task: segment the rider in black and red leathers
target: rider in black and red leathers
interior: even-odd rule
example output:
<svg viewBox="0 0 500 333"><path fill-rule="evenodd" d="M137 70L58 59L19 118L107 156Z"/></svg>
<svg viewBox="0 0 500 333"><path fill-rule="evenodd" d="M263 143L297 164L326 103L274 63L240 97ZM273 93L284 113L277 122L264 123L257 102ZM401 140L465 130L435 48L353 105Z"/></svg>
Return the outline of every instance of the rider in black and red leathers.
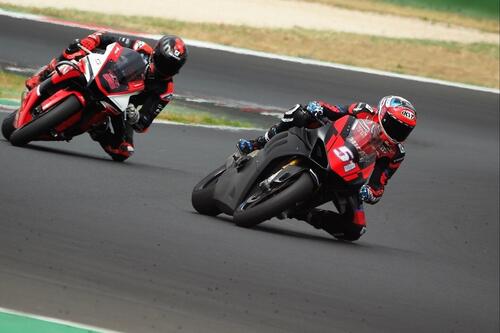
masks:
<svg viewBox="0 0 500 333"><path fill-rule="evenodd" d="M247 154L256 149L260 149L276 134L287 130L293 127L304 127L313 128L318 126L317 117L325 117L330 120L334 121L345 115L350 115L360 119L368 119L380 124L383 144L377 149L377 161L368 183L362 186L358 195L348 198L348 208L343 214L315 208L309 211L292 211L287 213L286 216L305 221L317 228L325 230L337 238L352 241L357 240L367 230L363 208L363 202L374 204L378 202L383 194L386 184L400 166L405 156L405 151L402 144L416 124L416 112L412 104L402 97L394 96L385 96L379 103L378 109L364 103L356 103L349 105L333 105L322 102L312 101L304 107L297 105L286 112L279 123L271 127L264 135L252 140L241 139L238 143L238 148L242 154Z"/></svg>
<svg viewBox="0 0 500 333"><path fill-rule="evenodd" d="M132 49L140 53L148 64L145 79L145 89L140 94L132 96L126 112L126 121L121 117L112 117L103 125L93 129L89 133L94 141L99 142L103 149L115 160L122 161L131 156L134 152L133 139L133 130L140 132L146 131L156 117L173 97L174 85L172 78L184 64L187 58L187 49L182 39L176 36L164 36L159 40L154 48L143 41L124 37L118 37L102 32L96 32L80 40L75 40L59 57L54 59L35 75L26 81L26 87L30 90L38 86L41 94L51 94L56 88L60 89L60 83L55 83L48 79L58 62L64 60L77 60L86 55L86 52L96 49L104 49L109 45L116 42L122 46Z"/></svg>

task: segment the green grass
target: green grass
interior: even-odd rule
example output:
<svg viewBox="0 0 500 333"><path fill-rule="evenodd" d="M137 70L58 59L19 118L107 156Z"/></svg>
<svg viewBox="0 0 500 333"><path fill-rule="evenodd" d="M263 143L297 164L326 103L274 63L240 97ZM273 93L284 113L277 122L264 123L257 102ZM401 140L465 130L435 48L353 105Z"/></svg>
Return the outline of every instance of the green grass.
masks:
<svg viewBox="0 0 500 333"><path fill-rule="evenodd" d="M198 111L192 108L184 106L176 105L175 100L174 100L159 114L158 119L159 119L188 124L200 124L216 126L227 126L245 128L251 128L256 126L248 122L228 119L224 117L217 117L207 112Z"/></svg>
<svg viewBox="0 0 500 333"><path fill-rule="evenodd" d="M400 5L433 10L444 11L463 14L463 15L480 17L493 18L499 19L499 0L383 0L381 1Z"/></svg>
<svg viewBox="0 0 500 333"><path fill-rule="evenodd" d="M478 0L479 1L471 0L300 0L303 1L312 2L354 10L407 17L416 18L432 22L442 23L469 28L478 29L482 31L498 33L500 31L498 11L498 0Z"/></svg>
<svg viewBox="0 0 500 333"><path fill-rule="evenodd" d="M16 99L20 99L21 94L24 89L24 82L26 78L22 76L5 72L0 70L0 98Z"/></svg>
<svg viewBox="0 0 500 333"><path fill-rule="evenodd" d="M248 122L229 119L212 115L208 112L199 111L194 108L179 105L173 100L158 117L160 119L187 124L200 124L218 126L227 126L245 128L251 128L256 126ZM24 85L25 77L0 70L0 98L11 99L15 102L19 102L21 94L24 89Z"/></svg>

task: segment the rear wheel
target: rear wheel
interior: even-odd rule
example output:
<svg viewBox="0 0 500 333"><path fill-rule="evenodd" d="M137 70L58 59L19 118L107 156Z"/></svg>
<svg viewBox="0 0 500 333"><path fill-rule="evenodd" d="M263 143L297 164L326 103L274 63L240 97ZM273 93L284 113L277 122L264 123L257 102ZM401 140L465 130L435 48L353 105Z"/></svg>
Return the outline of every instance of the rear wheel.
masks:
<svg viewBox="0 0 500 333"><path fill-rule="evenodd" d="M201 214L215 216L221 213L220 209L217 208L214 198L213 199L214 194L215 186L219 177L225 170L225 166L221 166L207 176L194 187L192 194L192 204L196 211L197 211Z"/></svg>
<svg viewBox="0 0 500 333"><path fill-rule="evenodd" d="M270 191L262 191L258 184L250 191L250 195L241 203L234 213L233 220L238 226L247 227L252 227L266 220L276 216L282 212L298 203L306 200L311 196L315 188L313 180L308 173L303 173L297 178L288 179L285 184L281 184L278 188L271 189Z"/></svg>
<svg viewBox="0 0 500 333"><path fill-rule="evenodd" d="M9 141L16 146L22 146L38 138L42 135L47 133L52 129L76 113L81 109L81 105L77 97L71 95L62 102L33 120L26 125L14 131L11 135Z"/></svg>
<svg viewBox="0 0 500 333"><path fill-rule="evenodd" d="M11 113L3 120L2 125L2 135L3 135L5 139L9 140L11 135L15 131L14 122L16 115L17 111L15 111Z"/></svg>

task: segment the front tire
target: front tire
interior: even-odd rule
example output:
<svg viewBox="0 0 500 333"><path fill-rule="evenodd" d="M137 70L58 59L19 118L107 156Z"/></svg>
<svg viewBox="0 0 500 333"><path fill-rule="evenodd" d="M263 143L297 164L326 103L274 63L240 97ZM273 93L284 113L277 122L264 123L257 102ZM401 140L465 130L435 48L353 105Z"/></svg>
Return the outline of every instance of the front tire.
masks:
<svg viewBox="0 0 500 333"><path fill-rule="evenodd" d="M216 203L213 197L214 195L215 186L219 177L225 170L225 166L221 166L215 170L198 183L194 188L192 194L192 205L195 210L201 214L211 216L215 216L221 213L221 209L217 208Z"/></svg>
<svg viewBox="0 0 500 333"><path fill-rule="evenodd" d="M33 120L29 123L13 132L10 137L10 142L15 146L22 146L36 139L58 125L78 112L82 107L77 97L72 95L62 102Z"/></svg>
<svg viewBox="0 0 500 333"><path fill-rule="evenodd" d="M2 125L2 134L5 139L10 140L10 138L12 134L16 129L14 126L14 122L16 115L17 111L15 111L11 113L3 120Z"/></svg>
<svg viewBox="0 0 500 333"><path fill-rule="evenodd" d="M308 173L302 173L294 182L270 198L256 205L247 205L253 195L253 191L250 191L251 194L240 204L234 213L233 220L236 225L243 227L252 227L266 220L276 216L282 212L298 203L310 198L315 188L314 181Z"/></svg>

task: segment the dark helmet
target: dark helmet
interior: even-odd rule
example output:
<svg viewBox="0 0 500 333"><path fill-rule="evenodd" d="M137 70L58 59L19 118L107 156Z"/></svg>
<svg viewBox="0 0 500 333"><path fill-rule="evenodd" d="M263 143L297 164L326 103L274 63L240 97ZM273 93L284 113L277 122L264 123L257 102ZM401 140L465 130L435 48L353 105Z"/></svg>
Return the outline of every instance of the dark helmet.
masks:
<svg viewBox="0 0 500 333"><path fill-rule="evenodd" d="M182 39L173 35L162 36L155 46L152 55L152 62L154 66L153 72L156 76L167 78L177 74L186 61L188 54L186 46Z"/></svg>
<svg viewBox="0 0 500 333"><path fill-rule="evenodd" d="M409 135L416 125L417 122L416 111L414 107L410 102L403 98L398 96L386 96L381 99L379 103L379 114L378 118L384 133L390 141L399 143L405 140Z"/></svg>

